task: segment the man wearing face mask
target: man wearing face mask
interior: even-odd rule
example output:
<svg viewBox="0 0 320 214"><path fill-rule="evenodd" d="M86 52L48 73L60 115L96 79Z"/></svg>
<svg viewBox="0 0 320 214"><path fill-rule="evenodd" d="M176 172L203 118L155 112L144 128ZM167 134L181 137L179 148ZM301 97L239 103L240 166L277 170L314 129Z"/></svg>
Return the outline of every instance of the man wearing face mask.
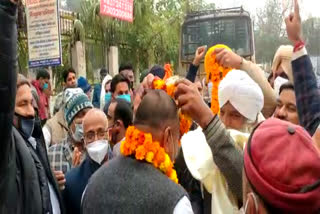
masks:
<svg viewBox="0 0 320 214"><path fill-rule="evenodd" d="M37 105L38 105L38 110L39 116L41 120L41 124L44 125L49 116L48 108L49 102L48 103L48 98L44 92L44 90L48 89L49 85L50 76L49 72L44 69L40 69L37 73L36 80L32 81L32 84L36 91L39 98Z"/></svg>
<svg viewBox="0 0 320 214"><path fill-rule="evenodd" d="M110 102L111 98L111 90L110 92L111 87L111 83L112 77L110 75L106 75L102 83L102 88L100 98L100 109L103 110L106 104Z"/></svg>
<svg viewBox="0 0 320 214"><path fill-rule="evenodd" d="M186 193L183 188L175 183L165 174L151 163L144 161L139 161L133 156L121 156L114 159L104 165L91 177L82 201L82 210L83 214L108 213L192 213L191 205ZM178 111L175 102L164 92L157 89L146 94L137 110L134 123L134 128L138 131L152 134L152 144L159 141L159 145L167 154L173 161L177 155L179 144L179 122ZM158 106L161 106L161 110L159 110Z"/></svg>
<svg viewBox="0 0 320 214"><path fill-rule="evenodd" d="M67 102L73 95L78 93L82 93L82 89L80 88L67 88L63 93L63 98L61 102L62 107L61 108L53 117L48 120L43 128L43 132L45 139L47 147L48 148L53 145L58 144L64 139L67 137L68 133L68 127L64 114L64 107Z"/></svg>
<svg viewBox="0 0 320 214"><path fill-rule="evenodd" d="M56 171L58 171L64 174L71 169L71 168L80 164L84 147L83 142L83 129L82 125L83 119L86 114L93 106L87 96L82 91L81 93L75 94L69 99L65 105L65 118L67 122L69 128L68 135L61 143L51 146L48 151L49 161L50 159L51 167Z"/></svg>
<svg viewBox="0 0 320 214"><path fill-rule="evenodd" d="M33 99L31 91L31 85L28 81L20 79L17 81L16 69L17 49L16 14L16 1L2 0L0 3L0 31L2 32L0 36L0 98L2 102L0 109L0 137L1 141L0 168L0 213L15 213L19 214L26 213L40 214L44 213L57 214L63 213L62 203L57 185L49 165L40 125L35 119L35 114L33 106Z"/></svg>
<svg viewBox="0 0 320 214"><path fill-rule="evenodd" d="M109 140L111 144L112 147L113 145L113 156L115 157L120 155L120 146L122 141L124 140L126 131L129 126L132 125L133 114L132 109L129 103L122 99L117 99L113 101L108 103L105 108L104 111L107 116L108 122L108 130Z"/></svg>
<svg viewBox="0 0 320 214"><path fill-rule="evenodd" d="M244 152L243 187L243 195L244 213L248 214L287 213L319 213L320 207L320 184L319 180L320 174L320 158L319 153L312 141L310 135L301 127L288 122L275 119L269 119L261 124L255 129L250 137ZM282 155L276 155L280 150Z"/></svg>
<svg viewBox="0 0 320 214"><path fill-rule="evenodd" d="M107 141L107 125L108 127L107 119L104 113L100 110L96 109L91 109L86 115L83 120L84 139L84 143L86 148L86 157L79 167L77 167L69 171L66 175L66 186L63 192L63 196L66 206L66 211L69 213L80 214L81 201L82 195L89 180L92 175L104 162L110 160L112 157L112 152L108 142Z"/></svg>
<svg viewBox="0 0 320 214"><path fill-rule="evenodd" d="M130 88L130 84L129 80L122 75L120 74L118 74L112 79L111 84L111 90L112 98L113 100L118 98L123 99L129 103L131 104Z"/></svg>

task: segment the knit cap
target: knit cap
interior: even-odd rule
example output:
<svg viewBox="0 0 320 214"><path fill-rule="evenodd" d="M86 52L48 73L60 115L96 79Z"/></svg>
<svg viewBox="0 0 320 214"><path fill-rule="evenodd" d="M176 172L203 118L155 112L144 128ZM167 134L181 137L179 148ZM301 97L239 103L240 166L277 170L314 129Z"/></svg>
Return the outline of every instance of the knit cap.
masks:
<svg viewBox="0 0 320 214"><path fill-rule="evenodd" d="M252 133L244 151L244 169L247 178L256 193L270 205L283 213L319 213L320 207L320 155L310 136L302 127L294 125L288 122L275 119L269 119L264 122Z"/></svg>
<svg viewBox="0 0 320 214"><path fill-rule="evenodd" d="M88 82L87 79L81 76L78 80L78 87L79 87L85 92L83 93L87 93L90 89L91 91L91 86Z"/></svg>
<svg viewBox="0 0 320 214"><path fill-rule="evenodd" d="M65 118L69 126L71 124L75 116L82 110L88 108L93 108L93 106L89 99L88 99L87 95L82 92L83 93L78 93L73 95L67 102L65 106Z"/></svg>

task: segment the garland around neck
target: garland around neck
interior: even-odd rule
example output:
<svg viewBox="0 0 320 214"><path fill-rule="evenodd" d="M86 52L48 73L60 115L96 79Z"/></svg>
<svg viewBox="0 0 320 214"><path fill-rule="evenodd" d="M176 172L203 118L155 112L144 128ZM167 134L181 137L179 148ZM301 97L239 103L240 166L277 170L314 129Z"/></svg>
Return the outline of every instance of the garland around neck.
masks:
<svg viewBox="0 0 320 214"><path fill-rule="evenodd" d="M131 126L127 128L125 140L121 144L120 150L123 156L134 156L137 160L141 161L145 161L151 164L156 168L166 175L173 181L178 184L177 174L173 167L173 164L169 156L165 151L163 147L161 147L159 142L153 141L151 133L145 133L139 130L135 126Z"/></svg>

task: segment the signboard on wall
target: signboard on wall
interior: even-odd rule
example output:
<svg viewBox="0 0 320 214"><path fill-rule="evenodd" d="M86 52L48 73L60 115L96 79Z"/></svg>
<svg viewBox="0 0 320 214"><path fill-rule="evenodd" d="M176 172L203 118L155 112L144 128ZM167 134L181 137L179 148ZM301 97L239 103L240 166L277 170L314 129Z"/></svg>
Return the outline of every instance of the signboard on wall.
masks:
<svg viewBox="0 0 320 214"><path fill-rule="evenodd" d="M122 20L130 22L133 22L133 0L101 0L100 5L100 14L102 15L109 16Z"/></svg>
<svg viewBox="0 0 320 214"><path fill-rule="evenodd" d="M28 41L29 63L29 68L40 67L58 65L62 64L61 42L60 38L59 15L58 0L27 0L26 3L27 29Z"/></svg>

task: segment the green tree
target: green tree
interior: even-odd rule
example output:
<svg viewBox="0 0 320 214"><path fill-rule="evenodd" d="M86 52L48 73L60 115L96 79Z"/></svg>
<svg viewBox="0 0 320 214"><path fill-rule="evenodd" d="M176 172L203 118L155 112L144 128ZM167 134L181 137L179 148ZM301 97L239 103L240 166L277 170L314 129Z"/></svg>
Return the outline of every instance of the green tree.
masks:
<svg viewBox="0 0 320 214"><path fill-rule="evenodd" d="M266 0L265 7L258 11L256 18L255 33L254 31L255 37L256 58L259 63L272 63L273 58L276 51L280 45L289 43L285 36L285 31L284 20L282 15L281 0Z"/></svg>
<svg viewBox="0 0 320 214"><path fill-rule="evenodd" d="M317 56L319 56L320 54L320 18L310 17L312 18L310 18L303 22L303 35L306 41L306 46L310 55Z"/></svg>

